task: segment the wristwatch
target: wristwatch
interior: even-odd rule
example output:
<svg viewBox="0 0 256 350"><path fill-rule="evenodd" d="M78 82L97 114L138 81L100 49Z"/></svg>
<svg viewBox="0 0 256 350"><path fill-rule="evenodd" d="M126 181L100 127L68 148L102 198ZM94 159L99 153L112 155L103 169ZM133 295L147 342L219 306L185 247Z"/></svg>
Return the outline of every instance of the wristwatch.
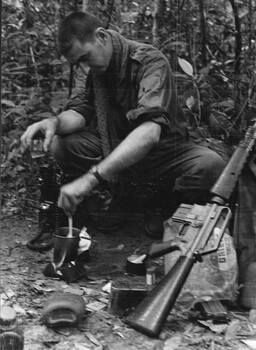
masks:
<svg viewBox="0 0 256 350"><path fill-rule="evenodd" d="M88 173L94 175L101 186L106 187L108 186L108 181L102 178L98 171L97 165L96 167L95 165L93 166L89 169Z"/></svg>

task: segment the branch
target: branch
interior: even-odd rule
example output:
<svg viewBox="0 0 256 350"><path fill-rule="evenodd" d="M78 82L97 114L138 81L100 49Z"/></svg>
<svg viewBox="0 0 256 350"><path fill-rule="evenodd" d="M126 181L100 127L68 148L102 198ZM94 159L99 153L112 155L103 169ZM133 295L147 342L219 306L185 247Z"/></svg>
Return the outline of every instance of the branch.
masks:
<svg viewBox="0 0 256 350"><path fill-rule="evenodd" d="M40 86L39 82L39 79L37 65L35 59L34 53L33 51L33 47L30 40L29 41L29 48L31 56L32 61L34 66L35 72L36 82L38 90Z"/></svg>

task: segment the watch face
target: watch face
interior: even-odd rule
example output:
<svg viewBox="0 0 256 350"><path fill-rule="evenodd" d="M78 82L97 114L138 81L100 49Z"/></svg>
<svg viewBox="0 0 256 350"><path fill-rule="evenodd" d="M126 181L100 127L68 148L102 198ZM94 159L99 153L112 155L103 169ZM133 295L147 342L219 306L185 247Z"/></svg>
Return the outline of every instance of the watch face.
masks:
<svg viewBox="0 0 256 350"><path fill-rule="evenodd" d="M92 174L96 172L97 171L97 167L96 166L92 166L90 169L90 171Z"/></svg>

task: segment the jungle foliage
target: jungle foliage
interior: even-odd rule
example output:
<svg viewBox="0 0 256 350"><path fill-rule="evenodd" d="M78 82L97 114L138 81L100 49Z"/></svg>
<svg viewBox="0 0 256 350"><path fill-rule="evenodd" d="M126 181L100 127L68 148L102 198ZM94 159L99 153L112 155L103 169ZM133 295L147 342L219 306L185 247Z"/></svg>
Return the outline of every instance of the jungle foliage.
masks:
<svg viewBox="0 0 256 350"><path fill-rule="evenodd" d="M7 199L9 191L17 193L21 204L36 187L35 181L39 162L31 159L29 152L21 154L19 147L19 139L27 126L37 121L59 113L76 86L76 80L70 72L70 68L58 51L56 40L56 32L58 21L71 11L88 9L101 18L106 28L111 28L130 38L156 45L168 58L176 78L179 97L191 128L195 130L204 130L205 137L212 137L229 142L237 142L241 133L253 117L256 106L254 95L256 80L255 69L255 48L256 20L255 16L256 0L194 0L156 0L152 1L108 0L88 1L68 0L4 0L2 4L2 89L1 93L2 125L1 177L3 192L2 200Z"/></svg>

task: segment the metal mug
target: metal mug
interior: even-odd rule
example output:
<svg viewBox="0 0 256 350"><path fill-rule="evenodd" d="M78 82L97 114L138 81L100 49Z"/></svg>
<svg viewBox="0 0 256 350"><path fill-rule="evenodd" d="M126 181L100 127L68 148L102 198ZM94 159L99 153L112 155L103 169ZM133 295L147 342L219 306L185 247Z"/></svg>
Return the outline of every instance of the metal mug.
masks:
<svg viewBox="0 0 256 350"><path fill-rule="evenodd" d="M68 262L75 261L77 258L78 248L80 239L79 234L80 234L80 230L75 228L72 229L72 237L67 237L69 231L69 227L61 227L63 228L59 228L57 234L54 234L53 243L53 261L55 265L59 267L64 263L62 262Z"/></svg>

